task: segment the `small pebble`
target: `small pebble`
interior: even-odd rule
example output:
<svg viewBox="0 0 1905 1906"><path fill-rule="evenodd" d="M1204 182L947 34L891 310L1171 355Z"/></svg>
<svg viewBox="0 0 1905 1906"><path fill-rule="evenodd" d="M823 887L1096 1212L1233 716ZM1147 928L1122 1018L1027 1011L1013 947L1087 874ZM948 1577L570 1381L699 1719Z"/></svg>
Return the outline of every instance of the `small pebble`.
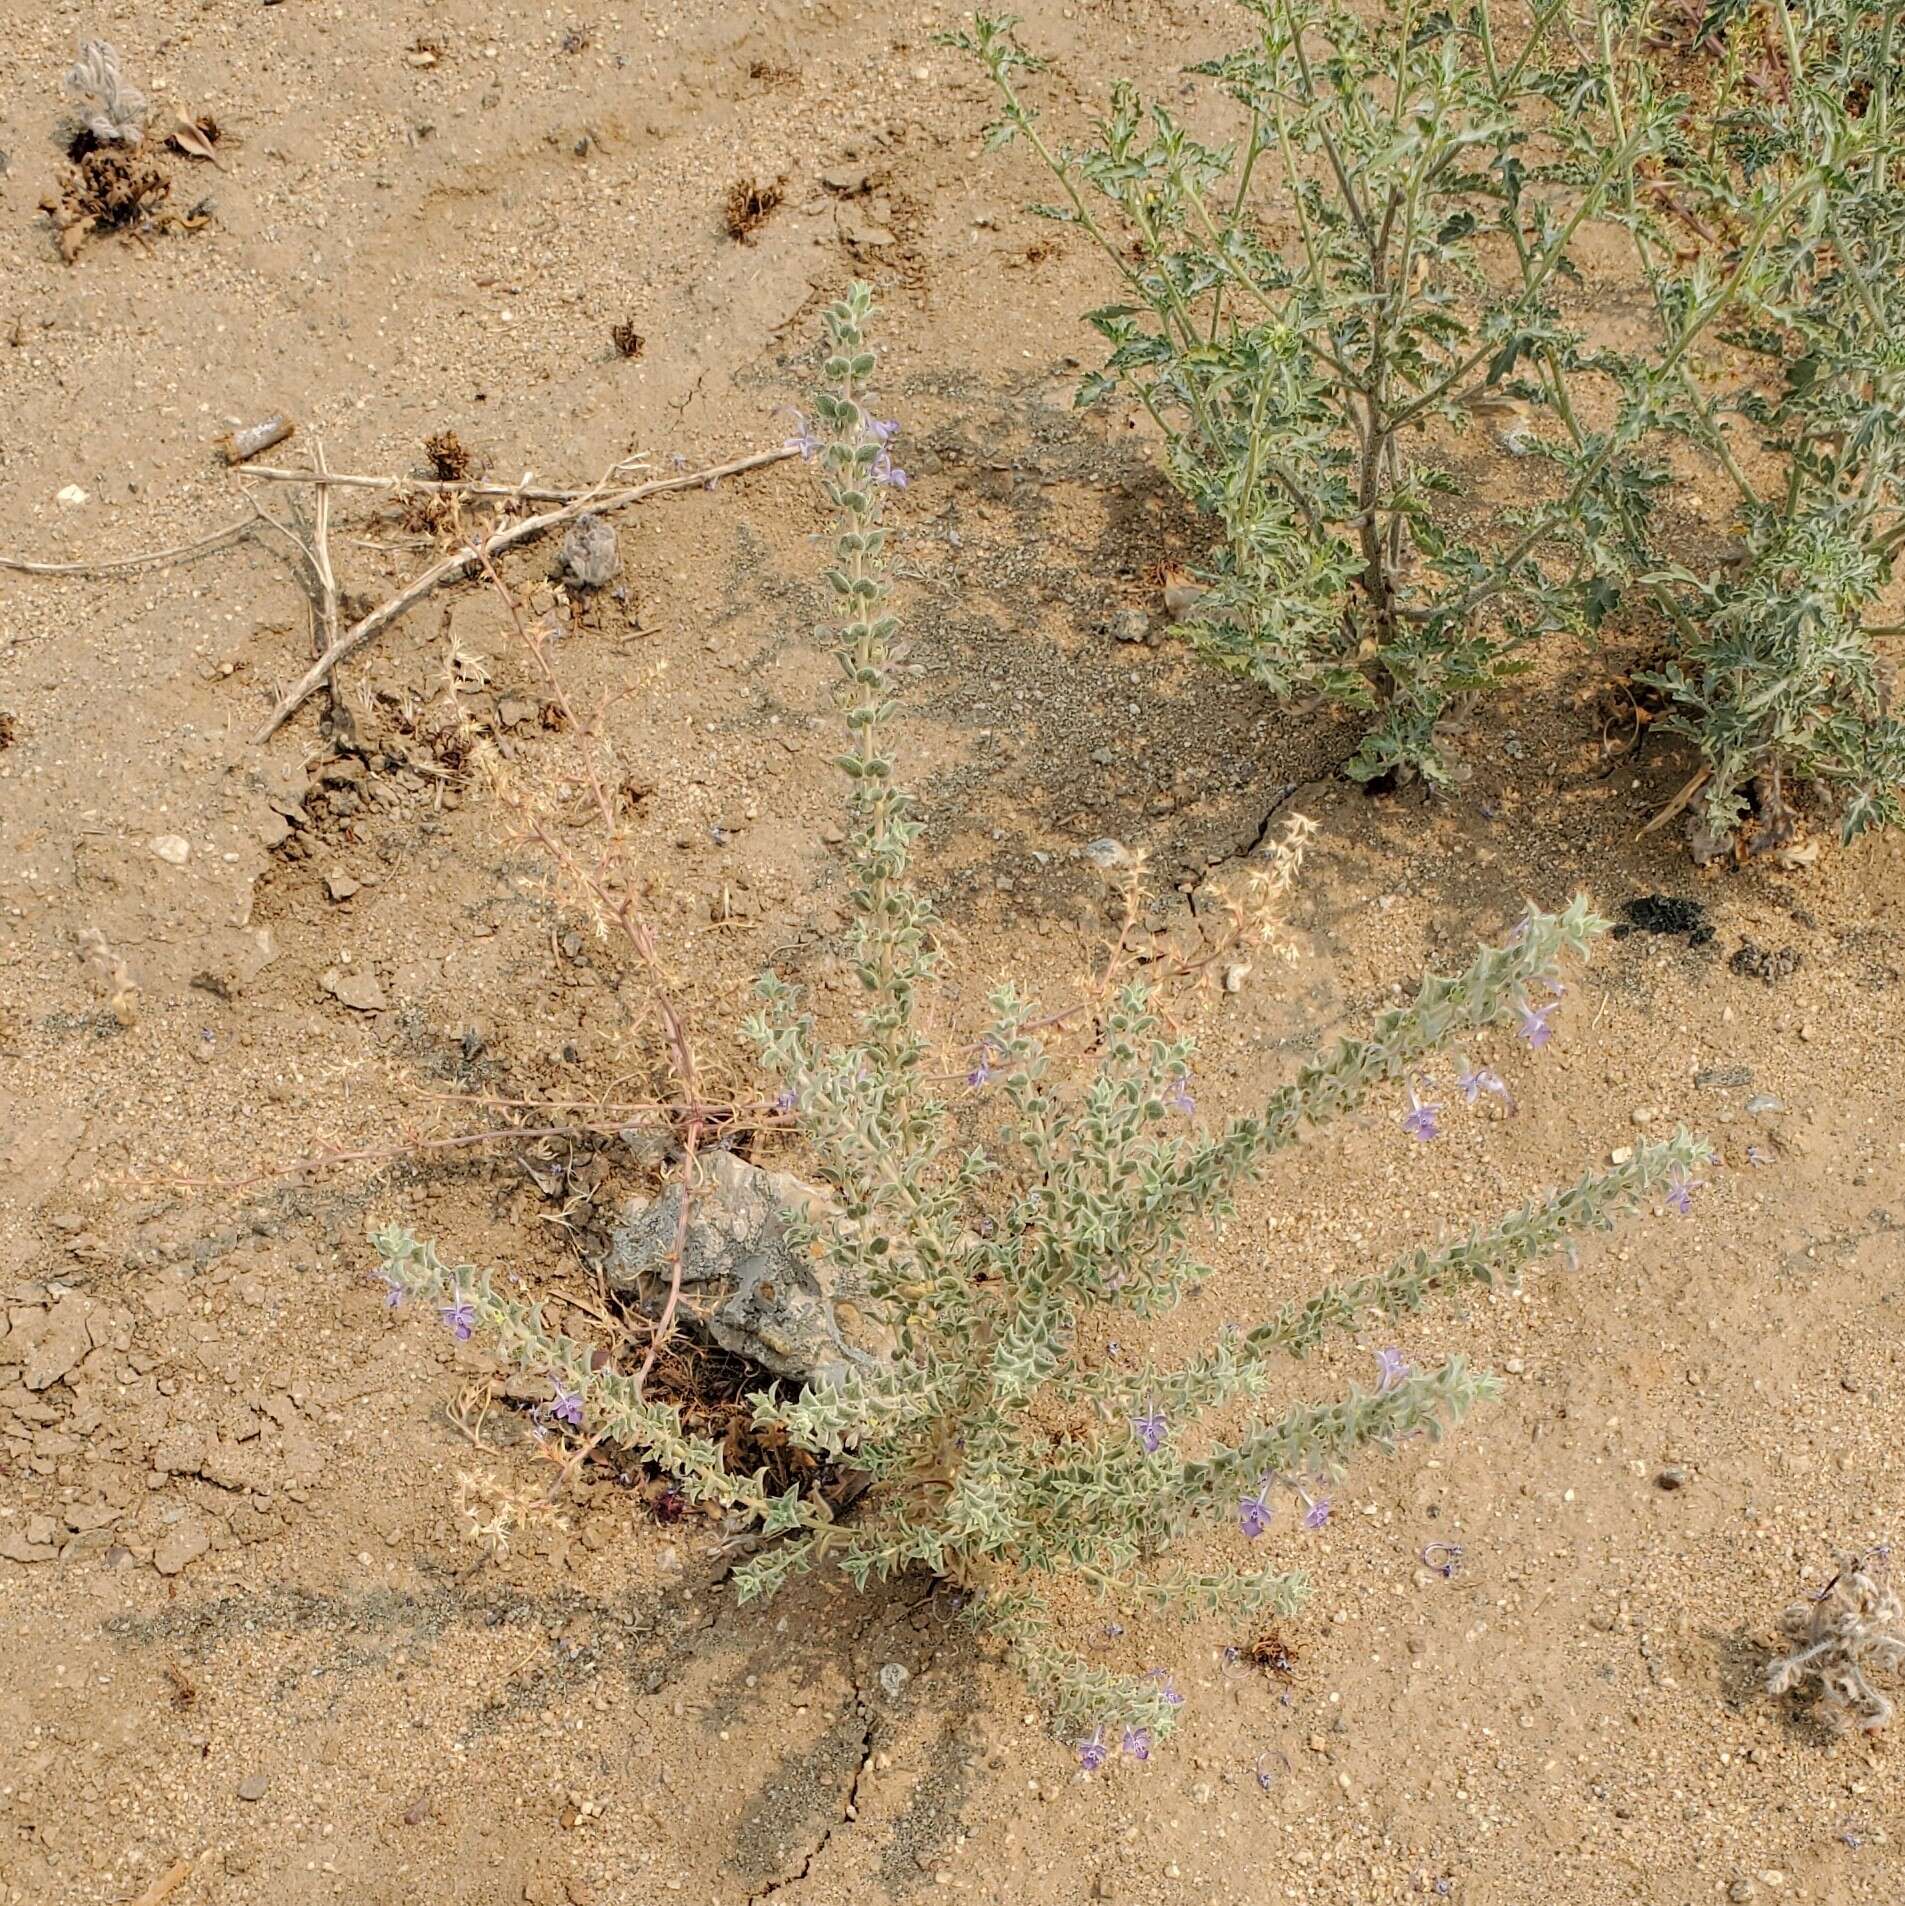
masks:
<svg viewBox="0 0 1905 1906"><path fill-rule="evenodd" d="M1656 1476L1656 1483L1659 1488L1669 1492L1679 1490L1689 1481L1689 1472L1684 1466L1670 1465L1661 1469Z"/></svg>
<svg viewBox="0 0 1905 1906"><path fill-rule="evenodd" d="M246 1776L240 1783L237 1789L237 1796L242 1802L255 1803L263 1799L267 1790L267 1782L263 1775L255 1772Z"/></svg>

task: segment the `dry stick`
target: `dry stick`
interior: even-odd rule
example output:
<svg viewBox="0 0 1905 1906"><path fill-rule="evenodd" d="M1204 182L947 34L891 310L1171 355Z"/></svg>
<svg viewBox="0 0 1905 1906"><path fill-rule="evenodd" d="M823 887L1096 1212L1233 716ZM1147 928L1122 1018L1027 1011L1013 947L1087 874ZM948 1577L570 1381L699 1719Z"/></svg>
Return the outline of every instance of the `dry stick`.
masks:
<svg viewBox="0 0 1905 1906"><path fill-rule="evenodd" d="M765 467L800 454L796 447L782 446L738 458L717 466L612 492L589 492L556 509L523 520L431 566L396 595L337 637L294 687L285 694L253 738L255 743L264 743L325 679L340 661L443 584L464 577L505 550L573 519L587 507L606 514L665 492L703 486L719 478Z"/></svg>
<svg viewBox="0 0 1905 1906"><path fill-rule="evenodd" d="M103 576L213 552L241 540L259 520L255 514L194 542L137 556L102 561L42 562L0 555L0 569L40 575L74 575Z"/></svg>
<svg viewBox="0 0 1905 1906"><path fill-rule="evenodd" d="M312 447L317 487L314 505L313 538L313 565L318 586L323 648L327 652L338 639L339 591L329 549L331 494L327 481L329 469L322 441L314 437Z"/></svg>
<svg viewBox="0 0 1905 1906"><path fill-rule="evenodd" d="M1702 766L1658 813L1640 829L1635 839L1642 839L1653 833L1681 811L1710 779L1712 771L1710 766Z"/></svg>
<svg viewBox="0 0 1905 1906"><path fill-rule="evenodd" d="M189 1875L193 1866L189 1858L181 1857L132 1901L128 1906L159 1906L173 1894Z"/></svg>
<svg viewBox="0 0 1905 1906"><path fill-rule="evenodd" d="M601 493L608 479L584 489L427 479L366 474L326 473L318 479L308 470L277 466L253 465L244 470L245 478L290 483L322 482L326 487L363 489L512 500L561 503L582 500ZM635 466L637 460L631 459L611 470L611 477Z"/></svg>

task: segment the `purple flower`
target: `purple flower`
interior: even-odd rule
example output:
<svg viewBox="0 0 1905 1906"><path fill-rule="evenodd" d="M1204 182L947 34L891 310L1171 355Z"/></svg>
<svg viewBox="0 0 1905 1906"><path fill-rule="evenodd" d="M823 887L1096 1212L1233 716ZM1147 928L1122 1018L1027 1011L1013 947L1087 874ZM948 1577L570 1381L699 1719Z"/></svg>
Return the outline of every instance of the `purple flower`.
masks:
<svg viewBox="0 0 1905 1906"><path fill-rule="evenodd" d="M1273 1507L1269 1499L1269 1485L1267 1481L1260 1482L1258 1493L1244 1497L1239 1507L1239 1524L1245 1538L1253 1542L1265 1533L1273 1517Z"/></svg>
<svg viewBox="0 0 1905 1906"><path fill-rule="evenodd" d="M1183 1705L1183 1696L1175 1687L1171 1673L1162 1667L1145 1671L1144 1679L1161 1681L1160 1696L1168 1706L1175 1708Z"/></svg>
<svg viewBox="0 0 1905 1906"><path fill-rule="evenodd" d="M1531 1049L1538 1051L1551 1041L1554 1032L1548 1022L1555 1008L1553 1002L1536 1009L1524 1001L1518 1004L1519 1022L1518 1030Z"/></svg>
<svg viewBox="0 0 1905 1906"><path fill-rule="evenodd" d="M1311 1498L1306 1495L1305 1500L1308 1505L1303 1520L1304 1527L1311 1531L1320 1531L1329 1521L1332 1511L1330 1501L1325 1497Z"/></svg>
<svg viewBox="0 0 1905 1906"><path fill-rule="evenodd" d="M1108 1749L1102 1726L1093 1731L1091 1735L1080 1742L1077 1749L1079 1762L1086 1773L1093 1773L1102 1765L1107 1755Z"/></svg>
<svg viewBox="0 0 1905 1906"><path fill-rule="evenodd" d="M1166 1102L1169 1107L1185 1116L1195 1115L1196 1101L1190 1090L1190 1075L1186 1072L1181 1072L1174 1077L1167 1091Z"/></svg>
<svg viewBox="0 0 1905 1906"><path fill-rule="evenodd" d="M899 489L904 489L908 483L907 473L892 460L887 450L882 447L875 462L872 473L875 482Z"/></svg>
<svg viewBox="0 0 1905 1906"><path fill-rule="evenodd" d="M1144 1412L1132 1420L1132 1429L1146 1454L1156 1453L1165 1441L1167 1430L1166 1420L1161 1410L1153 1402L1148 1402Z"/></svg>
<svg viewBox="0 0 1905 1906"><path fill-rule="evenodd" d="M1153 1737L1150 1728L1128 1726L1123 1730L1122 1749L1125 1755L1140 1762L1148 1761Z"/></svg>
<svg viewBox="0 0 1905 1906"><path fill-rule="evenodd" d="M474 1305L467 1296L459 1294L452 1303L442 1306L440 1313L443 1320L450 1328L458 1341L465 1342L470 1341L477 1319L477 1313Z"/></svg>
<svg viewBox="0 0 1905 1906"><path fill-rule="evenodd" d="M1465 1066L1458 1072L1455 1083L1467 1105L1475 1105L1482 1094L1487 1093L1500 1097L1510 1112L1515 1110L1515 1102L1509 1088L1496 1071L1486 1066L1470 1069Z"/></svg>
<svg viewBox="0 0 1905 1906"><path fill-rule="evenodd" d="M583 1420L583 1400L580 1392L570 1391L558 1382L554 1387L554 1395L546 1409L549 1416L579 1430Z"/></svg>
<svg viewBox="0 0 1905 1906"><path fill-rule="evenodd" d="M991 1063L991 1051L989 1047L982 1047L978 1060L967 1074L967 1085L976 1089L985 1087L994 1076L994 1069Z"/></svg>
<svg viewBox="0 0 1905 1906"><path fill-rule="evenodd" d="M1398 1350L1389 1347L1375 1353L1378 1365L1378 1379L1379 1391L1386 1392L1400 1384L1409 1373L1409 1366Z"/></svg>
<svg viewBox="0 0 1905 1906"><path fill-rule="evenodd" d="M1676 1165L1669 1174L1665 1196L1665 1202L1679 1217L1691 1216L1691 1193L1705 1182L1694 1178L1683 1168Z"/></svg>
<svg viewBox="0 0 1905 1906"><path fill-rule="evenodd" d="M1403 1116L1400 1122L1405 1132L1420 1142L1431 1142L1438 1136L1440 1104L1420 1097L1413 1085L1407 1088L1410 1108ZM1425 1079L1421 1082L1426 1089L1432 1082Z"/></svg>
<svg viewBox="0 0 1905 1906"><path fill-rule="evenodd" d="M889 444L898 433L900 426L896 420L882 420L869 418L865 420L865 428L871 437L883 446Z"/></svg>
<svg viewBox="0 0 1905 1906"><path fill-rule="evenodd" d="M778 1093L773 1103L773 1108L777 1114L789 1114L796 1108L798 1096L794 1088L790 1085Z"/></svg>
<svg viewBox="0 0 1905 1906"><path fill-rule="evenodd" d="M402 1305L408 1294L403 1284L391 1272L385 1271L379 1274L387 1285L386 1307L394 1310Z"/></svg>
<svg viewBox="0 0 1905 1906"><path fill-rule="evenodd" d="M824 440L816 436L801 412L792 411L796 431L786 439L786 448L797 450L804 459L812 459L824 446Z"/></svg>

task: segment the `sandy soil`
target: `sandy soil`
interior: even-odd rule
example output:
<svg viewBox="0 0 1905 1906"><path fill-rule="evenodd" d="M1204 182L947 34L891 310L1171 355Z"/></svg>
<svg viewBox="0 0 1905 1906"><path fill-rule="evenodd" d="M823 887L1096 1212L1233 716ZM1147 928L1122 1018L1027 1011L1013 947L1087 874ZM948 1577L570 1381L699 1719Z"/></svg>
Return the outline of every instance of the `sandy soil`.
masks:
<svg viewBox="0 0 1905 1906"><path fill-rule="evenodd" d="M927 878L959 936L965 1013L1003 972L1055 998L1088 966L1106 919L1081 843L1110 832L1150 853L1166 928L1288 801L1322 828L1292 920L1297 960L1197 1009L1204 1111L1235 1106L1534 899L1693 897L1714 932L1609 941L1543 1056L1494 1050L1523 1107L1411 1149L1386 1111L1272 1171L1162 1343L1194 1340L1685 1120L1724 1154L1691 1222L1655 1216L1526 1288L1428 1312L1399 1341L1412 1356L1460 1347L1506 1376L1507 1397L1445 1444L1360 1469L1326 1531L1265 1538L1317 1582L1281 1677L1224 1657L1250 1633L1073 1611L1107 1662L1177 1669L1188 1718L1168 1752L1085 1779L1012 1678L919 1582L866 1598L820 1585L743 1612L714 1580L706 1524L658 1520L642 1491L593 1472L557 1529L485 1563L458 1523L458 1472L534 1482L538 1449L473 1352L381 1304L364 1230L391 1215L589 1315L606 1218L655 1182L640 1146L581 1140L270 1176L317 1146L377 1147L464 1117L445 1097L640 1098L658 1063L626 963L548 899L536 860L458 763L450 683L530 780L565 758L493 597L452 589L383 635L269 745L248 737L312 652L306 596L280 541L109 578L0 578L0 1558L0 1900L129 1902L186 1860L178 1906L231 1902L1044 1901L1892 1902L1905 1894L1897 1765L1759 1698L1778 1609L1846 1548L1899 1536L1905 1187L1898 1093L1905 844L1886 838L1796 872L1694 873L1670 835L1635 836L1688 771L1669 743L1605 760L1596 684L1625 658L1556 655L1476 726L1464 799L1367 798L1333 775L1355 737L1106 628L1188 534L1138 431L1070 409L1078 311L1106 295L1095 260L1016 210L1035 182L977 154L983 95L929 38L950 16L915 4L698 7L31 6L12 0L0 53L0 548L36 558L102 558L184 543L246 513L213 440L280 405L346 471L419 471L424 437L453 429L502 480L585 481L639 450L661 474L780 441L822 300L859 272L882 287L890 401L904 424L908 770L933 816ZM749 1090L731 1027L766 962L838 1003L839 881L809 481L795 463L624 515L621 594L559 601L542 544L509 561L512 582L565 625L558 661L580 705L607 696L655 911L718 1077ZM214 114L222 168L174 155L174 203L215 202L203 230L89 242L69 268L37 208L60 163L60 74L84 31L108 32L160 110ZM1150 76L1223 40L1222 6L1033 0L1026 32L1078 74ZM366 498L340 502L333 543L346 594L376 602L430 559L427 538ZM727 236L722 201L744 175L785 194L747 244ZM1799 957L1774 983L1733 969L1743 943ZM1369 1367L1355 1344L1299 1374L1325 1386ZM1448 1581L1418 1560L1438 1540L1465 1550ZM1478 447L1472 488L1514 480Z"/></svg>

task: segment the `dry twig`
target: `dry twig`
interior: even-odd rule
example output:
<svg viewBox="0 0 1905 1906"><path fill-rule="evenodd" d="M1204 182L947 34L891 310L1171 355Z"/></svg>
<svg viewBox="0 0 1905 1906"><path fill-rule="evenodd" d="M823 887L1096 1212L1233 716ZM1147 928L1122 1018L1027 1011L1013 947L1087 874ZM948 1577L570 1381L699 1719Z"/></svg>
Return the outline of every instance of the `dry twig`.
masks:
<svg viewBox="0 0 1905 1906"><path fill-rule="evenodd" d="M98 561L44 562L0 555L0 568L29 574L105 576L214 552L242 540L257 524L259 517L254 514L190 543L126 558Z"/></svg>
<svg viewBox="0 0 1905 1906"><path fill-rule="evenodd" d="M190 1874L193 1862L188 1858L181 1857L132 1901L128 1906L159 1906L172 1895Z"/></svg>
<svg viewBox="0 0 1905 1906"><path fill-rule="evenodd" d="M338 663L446 582L458 580L489 564L496 555L570 521L585 508L601 513L626 507L662 493L707 485L718 479L774 464L799 453L789 445L737 458L717 466L608 493L590 492L559 507L506 527L431 566L397 594L338 636L299 681L284 695L252 739L259 744L267 740L328 677Z"/></svg>

